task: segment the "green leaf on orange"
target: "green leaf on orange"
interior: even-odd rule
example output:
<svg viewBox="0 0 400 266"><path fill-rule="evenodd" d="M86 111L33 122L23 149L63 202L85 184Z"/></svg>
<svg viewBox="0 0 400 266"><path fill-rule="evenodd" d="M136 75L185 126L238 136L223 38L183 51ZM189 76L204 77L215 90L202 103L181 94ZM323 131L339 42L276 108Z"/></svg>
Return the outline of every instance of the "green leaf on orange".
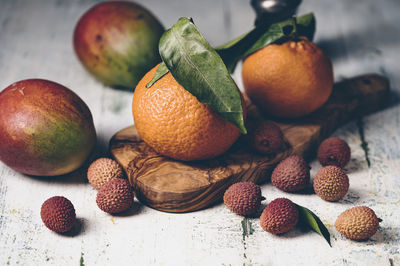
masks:
<svg viewBox="0 0 400 266"><path fill-rule="evenodd" d="M315 32L315 18L313 12L299 17L288 19L284 21L272 24L261 24L245 34L223 45L216 48L216 50L220 55L228 69L232 74L238 61L244 58L254 52L272 43L279 41L284 38L294 34L301 36L305 36L310 40L312 40Z"/></svg>
<svg viewBox="0 0 400 266"><path fill-rule="evenodd" d="M312 211L305 207L295 204L299 212L299 222L300 222L306 225L325 239L331 247L330 238L330 233L320 219Z"/></svg>
<svg viewBox="0 0 400 266"><path fill-rule="evenodd" d="M247 133L244 123L241 95L237 87L220 56L210 45L201 34L194 24L192 20L184 17L179 19L178 22L163 34L159 42L159 52L162 59L168 69L179 84L197 98L201 102L206 104L223 118L236 126L243 134Z"/></svg>
<svg viewBox="0 0 400 266"><path fill-rule="evenodd" d="M152 85L166 74L170 71L168 69L164 62L161 62L154 75L151 81L147 84L146 83L146 88L148 88L152 86Z"/></svg>
<svg viewBox="0 0 400 266"><path fill-rule="evenodd" d="M295 36L304 36L311 40L312 40L315 32L315 16L311 13L297 18L291 18L287 20L277 23L271 25L265 33L260 36L258 40L245 52L243 58L270 44L277 42L285 38L289 38Z"/></svg>
<svg viewBox="0 0 400 266"><path fill-rule="evenodd" d="M297 34L300 36L306 36L311 42L313 39L315 34L316 28L316 21L315 17L313 13L308 13L308 14L298 17L296 17L297 30Z"/></svg>

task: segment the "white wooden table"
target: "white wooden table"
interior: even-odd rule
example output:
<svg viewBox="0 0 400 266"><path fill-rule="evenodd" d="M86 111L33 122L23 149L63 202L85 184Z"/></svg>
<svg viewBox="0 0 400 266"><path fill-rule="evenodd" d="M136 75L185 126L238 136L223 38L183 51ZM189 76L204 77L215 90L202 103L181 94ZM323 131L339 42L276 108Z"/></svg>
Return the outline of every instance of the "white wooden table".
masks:
<svg viewBox="0 0 400 266"><path fill-rule="evenodd" d="M281 236L274 236L261 230L258 219L245 219L232 213L222 204L201 211L184 214L163 213L137 203L132 211L122 216L110 216L99 210L95 204L96 191L86 182L84 172L61 178L34 178L17 173L0 163L0 265L383 265L400 265L400 87L400 52L400 2L396 0L342 0L332 1L304 0L298 14L314 11L317 19L316 41L333 59L336 80L372 72L383 74L390 79L393 93L391 106L385 110L364 118L361 123L351 122L333 134L348 141L352 150L352 159L346 169L350 177L350 191L344 199L336 203L324 202L315 195L287 194L279 191L270 184L261 185L268 202L277 197L286 197L313 210L327 226L331 234L332 248L317 234L296 229ZM61 83L75 91L89 106L93 114L99 140L98 150L105 154L109 139L116 131L133 123L131 113L132 93L115 90L104 86L92 78L79 63L72 48L72 32L79 17L97 0L0 0L0 89L18 80L35 77L48 79ZM181 16L190 16L214 46L250 30L255 16L247 0L204 0L200 1L160 0L140 0L142 4L152 10L168 28ZM334 228L334 222L341 211L356 205L367 205L374 209L383 221L377 234L366 242L353 242L342 237ZM55 195L64 195L73 202L81 228L69 236L58 235L45 228L40 219L40 208L43 200ZM360 132L362 132L369 150L368 157L371 164L368 168ZM320 166L315 160L311 165L313 176ZM240 67L233 76L241 84Z"/></svg>

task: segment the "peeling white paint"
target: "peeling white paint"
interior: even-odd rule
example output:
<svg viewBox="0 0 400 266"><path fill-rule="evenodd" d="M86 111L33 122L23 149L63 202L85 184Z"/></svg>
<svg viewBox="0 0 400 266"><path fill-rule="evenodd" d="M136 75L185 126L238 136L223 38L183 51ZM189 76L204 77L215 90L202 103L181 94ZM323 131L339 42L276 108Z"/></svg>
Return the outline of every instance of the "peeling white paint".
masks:
<svg viewBox="0 0 400 266"><path fill-rule="evenodd" d="M261 229L257 218L248 218L254 231L243 238L242 217L232 213L221 204L198 212L183 214L163 213L138 204L129 212L119 216L111 216L100 211L95 204L96 191L88 185L83 174L78 173L52 179L34 178L17 173L0 163L0 265L78 265L82 259L84 265L389 265L391 259L395 265L400 264L400 148L400 109L397 105L364 119L364 132L370 151L371 169L367 166L356 123L350 123L333 134L345 139L352 149L352 160L345 169L350 178L350 190L344 199L336 203L324 202L315 195L282 193L269 183L262 185L262 191L268 202L278 197L287 197L315 212L327 226L332 238L332 248L317 234L296 229L281 236L270 235ZM71 44L74 25L80 16L97 1L43 1L16 0L2 2L0 13L0 78L2 89L13 82L30 77L46 78L65 85L75 91L89 106L93 115L101 148L105 151L108 141L114 132L132 123L130 104L132 94L105 87L93 79L78 62ZM316 40L332 56L336 79L372 72L385 73L391 80L392 88L399 94L399 63L400 19L397 13L400 8L398 1L325 1L309 0L302 3L299 13L315 11L318 26ZM209 41L214 45L221 44L227 39L238 36L252 27L253 14L248 1L238 0L169 1L153 0L139 0L141 4L150 8L155 15L159 16L165 27L169 27L181 16L191 16ZM374 209L383 222L377 234L366 242L356 242L345 239L332 227L337 217L342 211L356 205L367 205ZM76 209L79 225L72 236L54 234L43 225L40 218L40 209L42 202L53 195L63 195L71 200ZM229 30L224 28L223 14L231 14ZM315 161L311 163L313 177L321 165ZM240 65L233 77L241 84Z"/></svg>

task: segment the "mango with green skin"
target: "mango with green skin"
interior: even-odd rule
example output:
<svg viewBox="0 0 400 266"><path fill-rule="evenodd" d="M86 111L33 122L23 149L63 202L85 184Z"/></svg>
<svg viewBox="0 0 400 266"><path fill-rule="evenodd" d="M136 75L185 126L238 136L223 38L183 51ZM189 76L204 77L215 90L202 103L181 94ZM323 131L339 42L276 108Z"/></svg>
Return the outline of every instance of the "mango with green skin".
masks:
<svg viewBox="0 0 400 266"><path fill-rule="evenodd" d="M87 105L74 92L59 84L51 81L38 79L29 79L14 83L3 90L0 94L0 160L13 169L22 173L37 176L53 176L65 174L73 171L80 167L90 154L96 143L96 134L91 113Z"/></svg>
<svg viewBox="0 0 400 266"><path fill-rule="evenodd" d="M160 38L164 31L163 27L157 19L147 10L141 6L131 2L117 1L99 3L87 11L80 19L75 28L73 40L74 48L77 55L84 67L95 77L106 85L118 87L133 90L143 75L161 60L158 53L158 43Z"/></svg>

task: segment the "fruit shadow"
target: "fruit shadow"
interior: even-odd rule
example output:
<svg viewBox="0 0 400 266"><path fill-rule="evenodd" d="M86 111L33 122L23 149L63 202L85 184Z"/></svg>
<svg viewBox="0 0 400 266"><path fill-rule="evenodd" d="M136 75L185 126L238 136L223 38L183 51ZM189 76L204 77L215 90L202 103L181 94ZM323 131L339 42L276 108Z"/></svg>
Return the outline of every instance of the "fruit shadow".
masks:
<svg viewBox="0 0 400 266"><path fill-rule="evenodd" d="M356 158L351 158L351 159L347 165L347 166L344 167L344 171L345 171L347 175L359 172L364 171L365 167L368 167L365 157L354 157Z"/></svg>
<svg viewBox="0 0 400 266"><path fill-rule="evenodd" d="M85 231L86 221L82 218L77 217L75 222L72 228L68 231L64 233L60 233L59 235L67 237L74 237Z"/></svg>
<svg viewBox="0 0 400 266"><path fill-rule="evenodd" d="M291 230L288 231L288 232L281 234L277 235L281 238L287 238L287 239L291 238L295 238L303 235L306 233L310 232L312 230L306 225L299 221L297 225Z"/></svg>
<svg viewBox="0 0 400 266"><path fill-rule="evenodd" d="M377 243L385 243L391 245L395 245L399 244L400 238L398 233L400 228L398 227L384 227L383 228L382 223L381 221L377 232L370 238L366 240L358 241L356 242Z"/></svg>
<svg viewBox="0 0 400 266"><path fill-rule="evenodd" d="M91 163L95 160L101 157L107 156L105 152L104 144L98 140L95 147L92 152L83 164L83 165L76 170L70 173L62 175L56 176L36 176L24 174L25 176L38 181L44 182L48 182L68 184L84 184L88 183L87 176L87 171Z"/></svg>
<svg viewBox="0 0 400 266"><path fill-rule="evenodd" d="M382 243L396 245L398 242L398 240L393 239L393 235L389 234L384 230L387 228L383 228L380 226L375 234L371 237L367 239L359 240L352 239L351 241L358 244L363 244L361 245L365 246L380 244L384 244ZM338 234L338 238L343 241L350 241L349 239L339 233ZM333 234L331 233L332 238L334 238Z"/></svg>
<svg viewBox="0 0 400 266"><path fill-rule="evenodd" d="M298 191L288 192L280 190L279 191L288 195L314 195L315 193L312 182L311 182L303 189Z"/></svg>
<svg viewBox="0 0 400 266"><path fill-rule="evenodd" d="M344 198L339 201L338 202L338 203L343 204L355 205L356 204L360 201L361 198L358 191L355 190L350 187L347 193Z"/></svg>
<svg viewBox="0 0 400 266"><path fill-rule="evenodd" d="M253 214L244 216L247 218L251 218L251 219L255 218L256 219L260 218L261 215L263 211L266 207L268 205L265 199L261 204L258 210Z"/></svg>
<svg viewBox="0 0 400 266"><path fill-rule="evenodd" d="M82 165L82 167L70 173L64 175L56 176L41 176L25 175L25 176L38 181L49 183L53 183L74 184L83 184L88 183L88 181L86 175L88 167L83 167Z"/></svg>
<svg viewBox="0 0 400 266"><path fill-rule="evenodd" d="M143 210L144 206L143 204L137 201L134 201L131 207L127 210L123 212L117 214L113 214L113 216L118 217L128 217L140 214Z"/></svg>
<svg viewBox="0 0 400 266"><path fill-rule="evenodd" d="M302 221L300 218L297 224L293 229L286 233L282 234L283 237L291 238L299 236L310 233L315 233L307 223L306 221ZM333 234L334 233L330 231L330 228L326 227L326 228L330 235L330 245L332 244Z"/></svg>
<svg viewBox="0 0 400 266"><path fill-rule="evenodd" d="M313 189L313 184L311 181L305 188L299 191L293 192L286 192L289 194L308 195L312 195L315 194L314 187Z"/></svg>

